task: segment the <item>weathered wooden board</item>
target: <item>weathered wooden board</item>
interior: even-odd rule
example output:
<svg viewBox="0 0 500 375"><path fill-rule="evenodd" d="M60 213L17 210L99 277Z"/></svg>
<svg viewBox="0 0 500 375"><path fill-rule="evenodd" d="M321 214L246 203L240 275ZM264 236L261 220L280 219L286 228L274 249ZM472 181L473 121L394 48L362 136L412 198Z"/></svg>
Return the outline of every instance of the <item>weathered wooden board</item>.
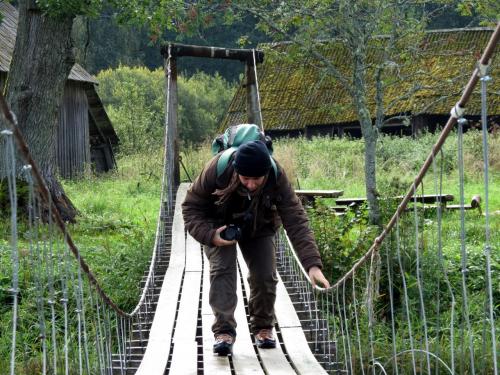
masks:
<svg viewBox="0 0 500 375"><path fill-rule="evenodd" d="M136 375L163 375L166 367L170 349L177 305L185 263L185 235L181 207L183 201L187 190L187 184L182 184L178 189L172 229L172 245L169 266L166 272L159 298L153 322L151 327L147 348Z"/></svg>

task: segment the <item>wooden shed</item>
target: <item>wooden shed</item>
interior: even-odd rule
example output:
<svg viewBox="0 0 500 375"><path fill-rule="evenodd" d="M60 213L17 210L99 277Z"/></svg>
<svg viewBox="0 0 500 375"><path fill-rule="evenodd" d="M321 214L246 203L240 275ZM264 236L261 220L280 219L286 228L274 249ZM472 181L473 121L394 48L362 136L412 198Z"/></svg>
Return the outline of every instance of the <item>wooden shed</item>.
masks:
<svg viewBox="0 0 500 375"><path fill-rule="evenodd" d="M77 177L83 173L89 165L96 172L109 171L117 166L114 158L113 147L117 146L119 141L110 120L96 91L95 86L98 82L79 65L75 64L70 73L65 88L63 101L59 114L59 121L57 131L57 164L59 174L65 178ZM9 69L17 31L18 11L10 4L0 1L0 12L2 16L2 21L0 25L0 89L3 90Z"/></svg>
<svg viewBox="0 0 500 375"><path fill-rule="evenodd" d="M488 28L470 28L428 31L416 50L400 57L400 61L394 61L393 68L385 71L384 81L390 83L385 90L384 105L387 123L381 130L387 133L406 135L417 134L424 129L433 131L446 123L451 109L457 101L493 31ZM320 135L361 137L361 131L352 99L344 87L330 75L324 74L323 64L310 55L294 59L290 58L290 52L297 47L288 42L261 46L265 53L264 63L258 66L258 79L263 121L266 132L272 136L309 136ZM491 75L496 78L489 82L488 109L490 126L500 125L500 66L498 58L491 63ZM321 52L348 78L352 75L349 56L343 44L335 39L318 45ZM367 51L369 67L367 71L368 98L371 114L375 115L375 99L374 66L379 61L385 38L375 38ZM246 90L243 83L237 90L220 129L246 121ZM477 124L480 117L480 93L477 87L466 110L466 117L472 120L470 124Z"/></svg>

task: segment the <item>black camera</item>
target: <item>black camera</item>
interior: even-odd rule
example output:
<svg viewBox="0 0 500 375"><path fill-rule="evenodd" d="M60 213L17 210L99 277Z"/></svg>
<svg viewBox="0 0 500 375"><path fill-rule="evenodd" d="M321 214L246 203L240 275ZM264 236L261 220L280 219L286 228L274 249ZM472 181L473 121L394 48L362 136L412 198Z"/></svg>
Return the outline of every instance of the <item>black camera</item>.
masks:
<svg viewBox="0 0 500 375"><path fill-rule="evenodd" d="M236 225L234 224L230 224L220 233L220 237L225 240L230 241L236 240L237 241L241 239L242 233L241 229Z"/></svg>

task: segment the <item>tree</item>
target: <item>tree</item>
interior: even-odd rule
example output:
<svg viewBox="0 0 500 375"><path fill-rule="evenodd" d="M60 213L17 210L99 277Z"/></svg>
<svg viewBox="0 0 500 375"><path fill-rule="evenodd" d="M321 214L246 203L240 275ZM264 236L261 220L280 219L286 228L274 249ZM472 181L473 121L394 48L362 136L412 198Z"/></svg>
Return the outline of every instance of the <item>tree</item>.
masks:
<svg viewBox="0 0 500 375"><path fill-rule="evenodd" d="M66 80L75 61L71 36L74 21L77 16L96 17L106 6L114 7L120 20L124 22L143 24L150 18L152 27L157 28L161 25L172 28L171 19L181 19L186 8L184 2L160 2L155 9L154 19L148 4L138 0L124 2L116 0L102 1L98 0L62 2L58 0L19 0L18 5L19 11L18 30L7 84L5 90L8 103L18 118L18 124L48 186L54 202L65 220L73 221L76 215L76 210L62 188L55 175L55 140L57 117L63 94Z"/></svg>
<svg viewBox="0 0 500 375"><path fill-rule="evenodd" d="M217 5L226 8L226 12L238 14L251 14L260 20L259 26L277 41L287 40L295 46L292 59L299 59L312 56L316 61L317 68L327 77L333 78L340 83L350 96L357 115L365 142L365 174L366 194L370 211L369 217L371 223L380 225L381 220L378 199L375 152L380 128L386 120L384 113L384 91L395 82L386 72L397 70L399 65L411 60L411 55L418 50L418 43L431 14L426 10L429 2L416 0L312 0L308 1L292 0L286 2L246 0L232 3L228 8L227 1ZM336 65L325 51L324 40L336 40L346 55L348 70L344 69L346 64ZM401 95L410 95L420 88L416 85ZM375 86L375 97L370 97L369 83ZM374 111L369 102L376 102ZM369 55L375 55L376 59L368 59ZM213 11L215 5L207 4Z"/></svg>
<svg viewBox="0 0 500 375"><path fill-rule="evenodd" d="M164 77L165 73L162 68L151 71L146 68L118 67L120 68L101 71L97 77L100 83L98 89L101 98L120 138L120 152L127 154L149 150L163 145L164 141L165 91ZM178 76L179 102L179 138L185 144L197 144L213 136L234 93L234 87L218 75L212 76L200 72L190 77Z"/></svg>
<svg viewBox="0 0 500 375"><path fill-rule="evenodd" d="M64 218L68 220L73 220L76 213L74 208L55 176L55 147L57 115L62 98L66 80L74 63L71 38L72 18L68 16L64 17L45 17L33 0L19 0L19 12L18 31L9 74L9 78L6 85L6 98L12 110L17 116L19 127L31 151L52 194L53 200Z"/></svg>

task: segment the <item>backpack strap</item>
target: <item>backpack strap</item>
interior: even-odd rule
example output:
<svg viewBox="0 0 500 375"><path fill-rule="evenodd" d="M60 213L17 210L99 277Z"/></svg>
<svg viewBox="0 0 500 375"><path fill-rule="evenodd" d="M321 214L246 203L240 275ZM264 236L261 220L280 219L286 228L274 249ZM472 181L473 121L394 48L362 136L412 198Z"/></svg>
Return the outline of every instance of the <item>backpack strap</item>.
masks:
<svg viewBox="0 0 500 375"><path fill-rule="evenodd" d="M237 149L237 147L231 147L222 152L222 153L220 157L217 162L217 177L220 177L223 173L224 171L227 167L230 159L233 154Z"/></svg>
<svg viewBox="0 0 500 375"><path fill-rule="evenodd" d="M218 160L217 163L217 177L220 177L223 173L224 171L227 167L232 156L237 149L237 147L231 147L226 150L222 152L222 154ZM276 164L272 156L270 156L272 168L274 171L276 179L278 178L278 169Z"/></svg>

